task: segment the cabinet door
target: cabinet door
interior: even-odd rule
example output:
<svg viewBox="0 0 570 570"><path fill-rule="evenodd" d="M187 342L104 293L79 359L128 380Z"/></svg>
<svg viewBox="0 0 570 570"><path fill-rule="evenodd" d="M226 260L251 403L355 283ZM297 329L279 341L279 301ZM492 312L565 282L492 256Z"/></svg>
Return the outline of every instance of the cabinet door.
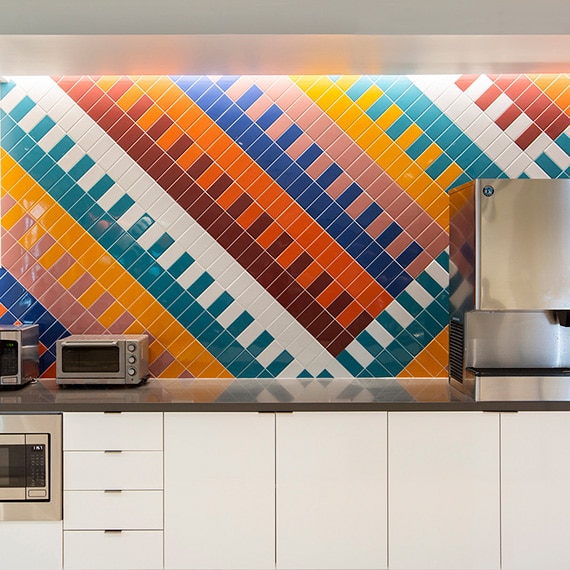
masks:
<svg viewBox="0 0 570 570"><path fill-rule="evenodd" d="M516 414L501 414L501 449L503 566L505 570L547 569L557 570L570 567L570 544L568 540L568 530L570 524L570 452L568 445L570 434L570 412L520 412Z"/></svg>
<svg viewBox="0 0 570 570"><path fill-rule="evenodd" d="M387 486L386 412L304 412L291 414L277 414L276 424L277 460L277 567L281 569L373 569L386 568L387 558L386 546Z"/></svg>
<svg viewBox="0 0 570 570"><path fill-rule="evenodd" d="M165 512L164 518L165 566L170 569L268 569L274 567L275 547L274 531L275 499L274 414L206 412L202 413L165 413L164 460L165 464L164 483Z"/></svg>
<svg viewBox="0 0 570 570"><path fill-rule="evenodd" d="M406 570L468 569L473 570L500 568L499 499L499 415L474 412L389 412L388 428L389 438L389 565L391 569Z"/></svg>

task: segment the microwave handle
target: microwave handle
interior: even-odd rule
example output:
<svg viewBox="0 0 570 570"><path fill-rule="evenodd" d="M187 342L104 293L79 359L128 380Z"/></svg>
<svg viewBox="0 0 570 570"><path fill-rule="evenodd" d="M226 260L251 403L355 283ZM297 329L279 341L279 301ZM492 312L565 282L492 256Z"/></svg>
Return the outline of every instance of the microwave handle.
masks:
<svg viewBox="0 0 570 570"><path fill-rule="evenodd" d="M114 346L118 345L118 341L98 341L95 343L91 341L85 341L81 340L75 341L68 341L64 340L61 342L62 346L71 345L82 345L97 344L98 346L103 345L110 346Z"/></svg>

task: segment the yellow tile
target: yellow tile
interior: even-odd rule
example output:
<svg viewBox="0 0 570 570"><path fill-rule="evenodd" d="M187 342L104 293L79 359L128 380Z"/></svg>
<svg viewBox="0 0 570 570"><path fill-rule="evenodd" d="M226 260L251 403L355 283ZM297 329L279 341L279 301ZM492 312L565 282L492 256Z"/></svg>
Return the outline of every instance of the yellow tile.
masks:
<svg viewBox="0 0 570 570"><path fill-rule="evenodd" d="M2 213L1 220L1 224L5 229L9 230L17 223L21 220L26 213L25 209L18 203L16 203L7 211Z"/></svg>
<svg viewBox="0 0 570 570"><path fill-rule="evenodd" d="M156 100L157 104L166 111L172 107L180 98L183 94L182 90L170 80L168 80L170 84L166 89Z"/></svg>
<svg viewBox="0 0 570 570"><path fill-rule="evenodd" d="M410 161L407 167L398 177L396 181L401 187L405 189L413 183L421 175L423 171L417 164L410 160Z"/></svg>
<svg viewBox="0 0 570 570"><path fill-rule="evenodd" d="M396 160L391 163L385 170L392 178L397 179L401 176L404 171L409 167L411 160L405 155L400 154Z"/></svg>
<svg viewBox="0 0 570 570"><path fill-rule="evenodd" d="M113 278L113 271L123 271L112 256L105 252L101 248L99 251L100 255L95 255L89 267L89 270L96 279L103 279L104 275L107 274L106 281L108 283L110 278Z"/></svg>
<svg viewBox="0 0 570 570"><path fill-rule="evenodd" d="M377 161L380 156L392 145L393 145L392 140L375 125L370 128L376 130L376 136L373 142L365 149L368 155Z"/></svg>
<svg viewBox="0 0 570 570"><path fill-rule="evenodd" d="M86 268L90 270L94 263L99 259L102 254L102 249L100 245L96 243L90 242L86 239L87 246L83 248L82 253L76 256L77 260ZM72 252L72 249L69 249L70 253ZM98 274L93 276L97 278Z"/></svg>
<svg viewBox="0 0 570 570"><path fill-rule="evenodd" d="M453 183L462 173L464 171L455 163L450 164L444 171L437 179L437 183L441 185L441 187L447 190Z"/></svg>
<svg viewBox="0 0 570 570"><path fill-rule="evenodd" d="M163 309L157 304L159 303L154 302L147 306L141 313L136 315L138 320L141 322L146 329L150 329L155 321L162 315Z"/></svg>
<svg viewBox="0 0 570 570"><path fill-rule="evenodd" d="M391 143L389 147L378 157L377 162L385 171L388 167L402 155L402 151L395 144Z"/></svg>
<svg viewBox="0 0 570 570"><path fill-rule="evenodd" d="M437 144L433 143L415 160L421 168L425 170L442 154L442 150Z"/></svg>
<svg viewBox="0 0 570 570"><path fill-rule="evenodd" d="M327 110L327 114L334 120L338 120L338 118L344 114L353 104L352 100L348 96L343 96L335 101Z"/></svg>
<svg viewBox="0 0 570 570"><path fill-rule="evenodd" d="M42 227L37 224L34 224L18 241L24 248L28 250L32 248L36 244L38 240L46 234L46 231Z"/></svg>
<svg viewBox="0 0 570 570"><path fill-rule="evenodd" d="M147 130L164 114L161 108L154 104L138 119L137 123L142 129Z"/></svg>
<svg viewBox="0 0 570 570"><path fill-rule="evenodd" d="M123 307L117 302L113 302L100 316L98 320L104 327L109 328L125 311Z"/></svg>
<svg viewBox="0 0 570 570"><path fill-rule="evenodd" d="M136 84L145 92L149 90L157 80L158 76L152 75L143 75L145 76L140 76L133 78Z"/></svg>
<svg viewBox="0 0 570 570"><path fill-rule="evenodd" d="M338 118L337 124L343 129L347 131L351 124L362 116L362 110L357 107L356 105L352 104L349 109Z"/></svg>
<svg viewBox="0 0 570 570"><path fill-rule="evenodd" d="M356 75L344 75L337 79L335 83L338 87L344 91L347 91L360 77Z"/></svg>
<svg viewBox="0 0 570 570"><path fill-rule="evenodd" d="M407 193L414 199L417 199L433 182L431 178L422 170L420 168L419 173L413 181L405 188Z"/></svg>
<svg viewBox="0 0 570 570"><path fill-rule="evenodd" d="M133 283L133 278L123 270L119 266L118 270L110 270L106 272L115 275L113 280L108 287L109 292L115 297L119 298L122 293Z"/></svg>
<svg viewBox="0 0 570 570"><path fill-rule="evenodd" d="M186 369L177 361L173 361L170 365L165 368L164 371L159 374L159 377L166 378L178 378L184 373Z"/></svg>
<svg viewBox="0 0 570 570"><path fill-rule="evenodd" d="M408 149L410 145L418 139L423 133L422 129L415 124L411 124L402 134L395 142L404 150Z"/></svg>
<svg viewBox="0 0 570 570"><path fill-rule="evenodd" d="M367 128L363 131L361 135L355 138L356 142L360 147L368 152L368 150L372 145L378 141L379 137L383 135L380 129L373 123L368 119L367 124Z"/></svg>
<svg viewBox="0 0 570 570"><path fill-rule="evenodd" d="M129 110L140 98L144 93L144 92L138 85L134 84L117 100L117 105L125 112Z"/></svg>
<svg viewBox="0 0 570 570"><path fill-rule="evenodd" d="M105 291L105 290L99 283L95 282L80 295L77 300L81 304L87 309L88 309L92 306L94 302L98 300Z"/></svg>
<svg viewBox="0 0 570 570"><path fill-rule="evenodd" d="M292 78L296 84L301 90L305 92L312 87L312 86L319 78L318 76L310 75L302 75L300 76L292 76Z"/></svg>
<svg viewBox="0 0 570 570"><path fill-rule="evenodd" d="M67 289L68 289L80 278L85 274L85 270L79 263L75 263L62 274L58 280L61 285Z"/></svg>
<svg viewBox="0 0 570 570"><path fill-rule="evenodd" d="M119 76L104 76L100 78L94 83L106 92L122 77Z"/></svg>
<svg viewBox="0 0 570 570"><path fill-rule="evenodd" d="M326 111L339 99L341 99L346 96L340 88L333 84L315 101L322 109Z"/></svg>
<svg viewBox="0 0 570 570"><path fill-rule="evenodd" d="M371 124L371 119L367 116L362 114L357 118L344 130L348 135L355 140L359 139L369 128Z"/></svg>
<svg viewBox="0 0 570 570"><path fill-rule="evenodd" d="M57 243L54 243L38 260L39 262L44 268L49 270L67 251Z"/></svg>
<svg viewBox="0 0 570 570"><path fill-rule="evenodd" d="M372 105L382 96L383 92L377 85L372 85L356 100L356 104L365 110L369 109L371 105Z"/></svg>
<svg viewBox="0 0 570 570"><path fill-rule="evenodd" d="M403 112L397 105L393 104L375 121L383 130L387 130L398 118L402 116Z"/></svg>
<svg viewBox="0 0 570 570"><path fill-rule="evenodd" d="M448 194L442 193L434 199L429 205L426 209L426 211L433 219L437 219L443 214L448 211L449 203Z"/></svg>
<svg viewBox="0 0 570 570"><path fill-rule="evenodd" d="M315 101L321 97L332 85L332 81L326 76L321 76L304 92Z"/></svg>
<svg viewBox="0 0 570 570"><path fill-rule="evenodd" d="M233 377L228 370L225 369L218 361L212 360L202 371L201 376L205 378L231 378Z"/></svg>

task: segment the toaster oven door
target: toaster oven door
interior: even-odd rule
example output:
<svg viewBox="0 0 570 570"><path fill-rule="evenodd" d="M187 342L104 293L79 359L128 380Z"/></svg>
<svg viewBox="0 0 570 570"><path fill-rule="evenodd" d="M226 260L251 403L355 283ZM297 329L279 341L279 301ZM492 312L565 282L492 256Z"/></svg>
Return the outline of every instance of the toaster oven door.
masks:
<svg viewBox="0 0 570 570"><path fill-rule="evenodd" d="M58 379L73 379L78 381L83 380L96 379L102 382L106 379L113 380L120 380L125 378L125 360L123 354L123 345L117 341L109 341L92 343L84 341L63 341L58 348L57 375Z"/></svg>

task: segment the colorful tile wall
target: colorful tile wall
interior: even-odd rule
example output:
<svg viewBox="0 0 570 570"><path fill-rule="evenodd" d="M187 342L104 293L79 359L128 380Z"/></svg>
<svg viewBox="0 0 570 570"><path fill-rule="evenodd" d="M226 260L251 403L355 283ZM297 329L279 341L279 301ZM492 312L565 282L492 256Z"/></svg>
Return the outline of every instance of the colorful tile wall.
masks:
<svg viewBox="0 0 570 570"><path fill-rule="evenodd" d="M570 75L478 75L474 76L258 76L17 77L0 84L1 219L0 322L40 322L43 376L54 376L55 340L72 332L147 332L151 338L151 373L157 377L388 377L447 376L447 189L470 179L481 177L569 178L570 174Z"/></svg>

